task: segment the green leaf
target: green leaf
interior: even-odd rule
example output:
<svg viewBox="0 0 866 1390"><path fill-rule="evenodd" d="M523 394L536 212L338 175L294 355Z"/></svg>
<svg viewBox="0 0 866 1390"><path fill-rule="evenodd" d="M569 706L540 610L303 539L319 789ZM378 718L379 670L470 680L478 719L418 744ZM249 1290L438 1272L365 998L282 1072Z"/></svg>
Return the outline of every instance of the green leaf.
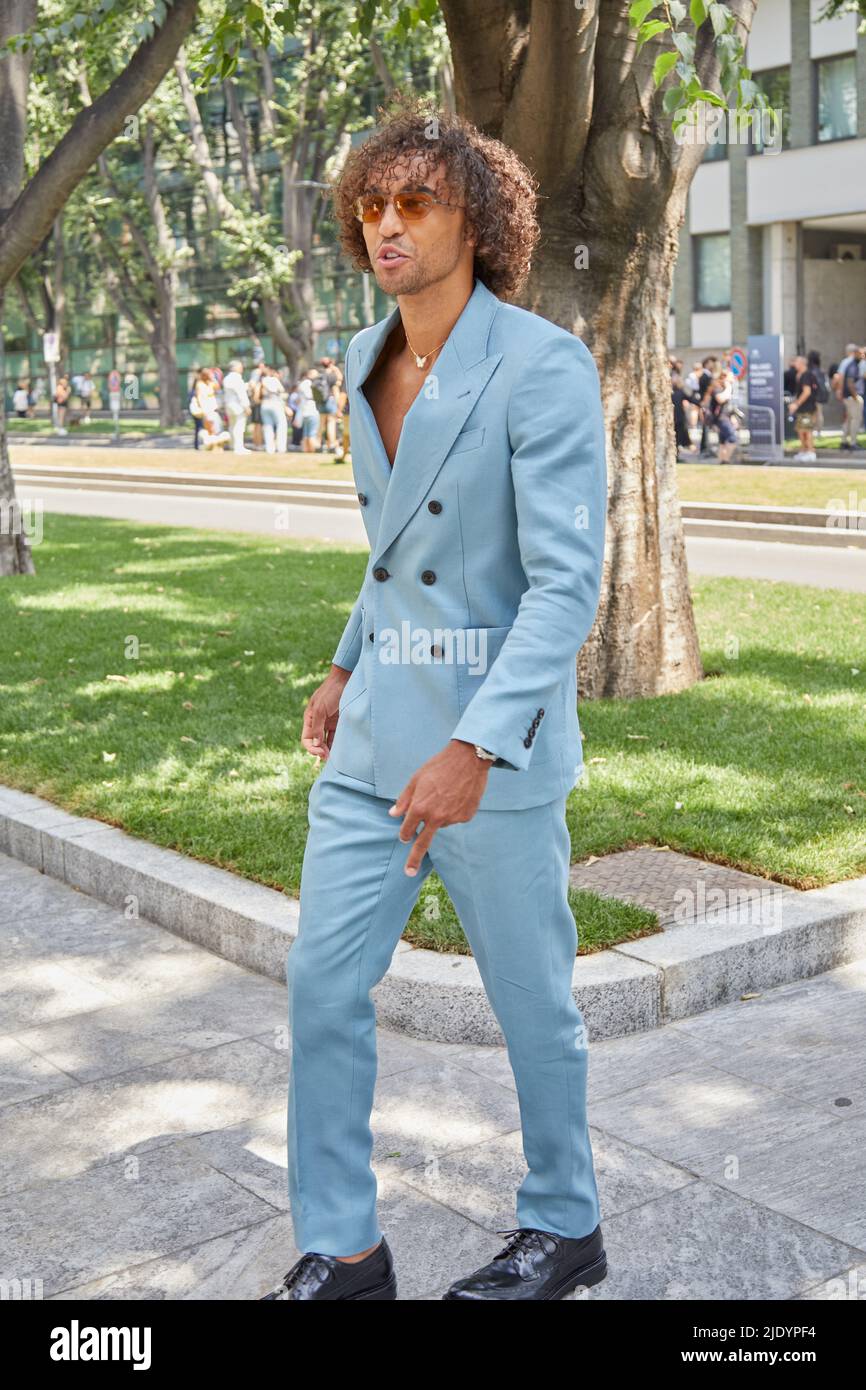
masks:
<svg viewBox="0 0 866 1390"><path fill-rule="evenodd" d="M690 9L690 16L696 28L700 26L707 19L707 8L705 0L691 0Z"/></svg>
<svg viewBox="0 0 866 1390"><path fill-rule="evenodd" d="M674 112L684 99L686 92L685 86L680 85L669 89L665 92L663 100L663 109L668 114Z"/></svg>
<svg viewBox="0 0 866 1390"><path fill-rule="evenodd" d="M692 35L682 32L675 32L673 35L673 41L677 49L687 61L693 61L695 56L695 39Z"/></svg>
<svg viewBox="0 0 866 1390"><path fill-rule="evenodd" d="M709 7L709 13L715 36L727 31L733 21L733 16L730 10L724 5L720 3L711 3Z"/></svg>
<svg viewBox="0 0 866 1390"><path fill-rule="evenodd" d="M638 52L646 42L660 32L670 31L670 26L667 21L657 20L651 20L641 26L638 33L637 50Z"/></svg>
<svg viewBox="0 0 866 1390"><path fill-rule="evenodd" d="M631 28L638 28L647 16L656 6L656 0L636 0L629 6L629 19Z"/></svg>
<svg viewBox="0 0 866 1390"><path fill-rule="evenodd" d="M676 24L681 23L686 14L686 5L679 0L669 0L669 10Z"/></svg>
<svg viewBox="0 0 866 1390"><path fill-rule="evenodd" d="M653 79L656 86L660 85L677 61L677 53L673 50L665 53L660 54L656 59L653 66Z"/></svg>
<svg viewBox="0 0 866 1390"><path fill-rule="evenodd" d="M722 97L708 89L702 88L695 94L697 100L703 100L715 106L727 109L727 104Z"/></svg>

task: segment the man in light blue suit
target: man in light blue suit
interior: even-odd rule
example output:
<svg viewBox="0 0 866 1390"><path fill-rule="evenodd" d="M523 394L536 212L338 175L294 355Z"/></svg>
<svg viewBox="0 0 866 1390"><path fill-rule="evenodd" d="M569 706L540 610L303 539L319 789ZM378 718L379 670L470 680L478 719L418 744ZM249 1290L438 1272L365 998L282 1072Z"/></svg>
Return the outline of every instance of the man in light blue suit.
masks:
<svg viewBox="0 0 866 1390"><path fill-rule="evenodd" d="M267 1299L385 1299L397 1297L393 1256L378 1221L370 1123L377 1067L373 987L384 975L426 875L435 867L452 898L507 1046L518 1095L527 1173L516 1195L517 1225L489 1264L450 1285L448 1300L554 1300L605 1277L606 1261L586 1112L587 1038L571 987L578 937L567 895L570 852L565 800L583 772L574 661L596 615L603 561L606 507L605 439L598 376L591 353L577 337L508 301L524 284L538 233L533 179L514 153L458 118L404 100L366 142L352 151L334 193L343 246L398 302L387 318L353 336L346 353L354 477L371 549L365 575L326 679L307 704L301 742L325 764L310 793L298 935L286 962L292 1043L288 1114L288 1186L299 1259Z"/></svg>

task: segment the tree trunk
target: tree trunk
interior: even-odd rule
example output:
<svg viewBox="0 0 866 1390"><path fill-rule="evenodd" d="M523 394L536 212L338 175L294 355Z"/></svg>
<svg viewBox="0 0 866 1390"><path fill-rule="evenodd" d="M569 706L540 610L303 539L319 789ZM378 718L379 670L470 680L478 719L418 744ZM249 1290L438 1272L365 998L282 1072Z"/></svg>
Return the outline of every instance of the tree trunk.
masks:
<svg viewBox="0 0 866 1390"><path fill-rule="evenodd" d="M60 369L70 370L71 360L69 352L71 345L66 342L66 297L65 274L65 242L62 211L55 219L53 233L53 249L54 253L52 282L53 315L50 328L58 334L60 353Z"/></svg>
<svg viewBox="0 0 866 1390"><path fill-rule="evenodd" d="M539 180L541 237L522 304L584 338L598 365L605 414L609 484L606 554L598 616L578 662L579 690L585 696L647 696L684 689L703 675L691 600L676 479L676 457L667 355L667 322L672 273L688 189L703 152L699 146L678 145L651 78L659 41L647 42L638 54L628 23L628 0L592 0L574 9L537 0L475 0L470 17L460 0L440 0L451 44L457 109L485 132L511 146ZM697 39L696 65L706 88L717 82L718 62L709 23L703 25ZM757 0L730 0L744 38Z"/></svg>
<svg viewBox="0 0 866 1390"><path fill-rule="evenodd" d="M0 224L4 222L18 195L23 177L28 85L31 62L31 53L12 52L6 54L0 67ZM0 576L35 573L33 559L27 536L22 527L9 455L6 419L6 372L5 343L2 331L4 316L4 286L0 282ZM36 0L7 0L0 8L0 44L32 27L36 19Z"/></svg>
<svg viewBox="0 0 866 1390"><path fill-rule="evenodd" d="M159 250L158 262L149 252L144 262L154 284L157 306L154 349L157 360L159 380L160 423L167 428L181 424L181 405L177 374L176 345L176 315L179 281L174 243L156 175L156 139L153 125L148 123L143 138L143 180L145 197L151 216ZM137 239L147 251L147 242L139 230Z"/></svg>
<svg viewBox="0 0 866 1390"><path fill-rule="evenodd" d="M0 400L3 404L0 414L0 578L15 574L34 574L35 570L28 538L23 528L8 452L7 427L5 406L6 380L5 339L0 332ZM0 286L0 324L3 318L4 294Z"/></svg>
<svg viewBox="0 0 866 1390"><path fill-rule="evenodd" d="M21 192L31 53L9 53L0 62L0 267L0 309L5 288L48 234L74 188L113 138L119 134L128 115L138 110L156 89L196 18L198 0L174 0L160 29L137 50L129 64L92 106L79 113L62 139ZM5 418L5 356L0 352L0 575L35 572L26 534L9 532L8 518L18 512L9 454ZM35 26L37 14L36 0L5 0L0 7L0 43Z"/></svg>
<svg viewBox="0 0 866 1390"><path fill-rule="evenodd" d="M165 427L175 427L181 423L181 403L177 370L175 322L174 304L161 307L157 328L151 339L152 349L156 358L158 371L160 424Z"/></svg>
<svg viewBox="0 0 866 1390"><path fill-rule="evenodd" d="M564 208L548 205L542 215L543 224L571 225L571 234L545 233L545 256L537 263L530 278L528 307L578 333L590 345L598 368L606 423L609 490L607 546L598 615L578 661L579 689L583 697L621 696L642 697L683 689L703 675L693 616L678 495L667 347L669 291L677 246L675 225L629 241L566 217ZM586 246L587 268L575 270L575 246Z"/></svg>

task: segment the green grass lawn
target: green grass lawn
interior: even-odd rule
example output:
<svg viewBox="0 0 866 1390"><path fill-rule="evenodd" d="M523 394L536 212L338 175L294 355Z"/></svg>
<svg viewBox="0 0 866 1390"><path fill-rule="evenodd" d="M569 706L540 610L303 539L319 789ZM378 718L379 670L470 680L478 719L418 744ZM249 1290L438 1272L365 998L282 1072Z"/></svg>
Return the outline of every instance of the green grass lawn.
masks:
<svg viewBox="0 0 866 1390"><path fill-rule="evenodd" d="M228 452L193 450L191 432L188 446L176 448L139 447L133 448L88 445L86 440L55 448L37 444L13 444L10 449L13 468L31 465L55 468L122 469L146 472L181 471L193 474L216 474L238 476L259 476L354 482L351 463L335 460L331 454L304 454L300 452L270 455L261 450L238 456Z"/></svg>
<svg viewBox="0 0 866 1390"><path fill-rule="evenodd" d="M832 503L838 509L866 511L866 469L819 469L804 467L696 464L678 463L677 474L680 497L685 502L709 502L740 503L757 506L766 505L798 506L830 510Z"/></svg>
<svg viewBox="0 0 866 1390"><path fill-rule="evenodd" d="M13 468L32 464L62 468L122 468L147 472L186 471L195 474L247 475L353 482L352 464L335 460L331 454L305 454L296 452L273 456L258 451L243 455L194 451L191 432L188 448L139 447L135 448L87 447L86 441L51 449L43 445L14 444L11 449ZM846 509L866 510L866 469L835 469L802 467L677 463L680 497L685 501L697 502L712 501L828 508L831 502L842 502Z"/></svg>
<svg viewBox="0 0 866 1390"><path fill-rule="evenodd" d="M0 670L0 782L37 793L63 807L296 894L307 828L306 800L317 766L298 743L304 704L325 673L364 574L364 548L49 514L35 558L39 574L0 582L3 658ZM862 595L765 582L707 579L693 585L708 679L675 697L582 704L587 780L568 801L574 859L643 843L669 846L805 887L866 872L866 619ZM608 903L596 910L582 898L581 948L588 949L656 929L652 915ZM466 948L455 919L430 913L431 877L406 932L418 944Z"/></svg>
<svg viewBox="0 0 866 1390"><path fill-rule="evenodd" d="M10 434L45 436L53 435L55 429L49 417L39 417L20 419L13 414L7 414L7 428ZM111 435L114 431L113 419L92 418L88 424L78 424L69 429L69 417L82 414L79 407L73 407L67 414L68 439L84 438L88 435ZM121 435L144 436L163 433L164 429L156 418L142 415L121 417L119 427Z"/></svg>
<svg viewBox="0 0 866 1390"><path fill-rule="evenodd" d="M813 436L815 449L818 452L825 449L836 450L840 448L842 437L840 428L837 433L822 434ZM784 443L785 452L795 454L801 447L799 439L786 439ZM866 446L866 435L862 432L857 435L857 440L860 447Z"/></svg>

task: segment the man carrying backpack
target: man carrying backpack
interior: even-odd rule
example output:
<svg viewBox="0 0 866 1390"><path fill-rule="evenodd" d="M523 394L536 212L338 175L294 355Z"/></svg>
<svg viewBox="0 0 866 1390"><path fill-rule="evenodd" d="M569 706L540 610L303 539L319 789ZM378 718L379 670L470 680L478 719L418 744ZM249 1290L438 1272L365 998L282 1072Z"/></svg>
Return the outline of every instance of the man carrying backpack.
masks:
<svg viewBox="0 0 866 1390"><path fill-rule="evenodd" d="M837 397L842 401L844 416L840 448L845 451L853 451L858 449L858 436L863 420L863 399L858 390L861 366L864 356L863 349L852 343L848 343L845 357L839 365L834 381Z"/></svg>

